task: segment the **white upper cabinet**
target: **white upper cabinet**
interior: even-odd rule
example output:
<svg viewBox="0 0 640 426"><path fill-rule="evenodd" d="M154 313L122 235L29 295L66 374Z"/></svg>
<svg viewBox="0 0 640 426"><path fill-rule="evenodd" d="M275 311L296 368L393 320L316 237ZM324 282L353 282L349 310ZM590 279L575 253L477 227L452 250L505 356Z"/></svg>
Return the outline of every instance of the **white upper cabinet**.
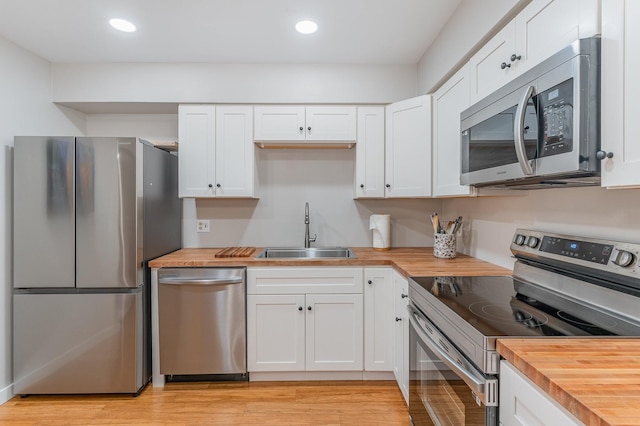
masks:
<svg viewBox="0 0 640 426"><path fill-rule="evenodd" d="M382 105L372 107L358 107L357 118L357 133L355 173L355 198L365 198L369 197L380 198L384 197L385 192L384 187L385 139L385 109Z"/></svg>
<svg viewBox="0 0 640 426"><path fill-rule="evenodd" d="M216 196L237 197L254 197L254 169L255 157L254 152L255 146L252 139L253 119L253 108L249 106L217 106L216 111L216 139L215 156Z"/></svg>
<svg viewBox="0 0 640 426"><path fill-rule="evenodd" d="M475 103L525 71L534 66L579 38L586 38L600 33L600 0L534 0L523 10L469 60L471 82L471 103Z"/></svg>
<svg viewBox="0 0 640 426"><path fill-rule="evenodd" d="M255 158L252 137L252 107L246 106L179 105L179 197L253 197L255 189L254 174Z"/></svg>
<svg viewBox="0 0 640 426"><path fill-rule="evenodd" d="M640 121L640 111L635 105L635 101L640 95L640 81L637 77L640 73L640 23L640 3L636 0L605 0L602 7L602 128L601 149L613 157L604 159L601 164L602 187L640 187L640 141L635 133L635 124Z"/></svg>
<svg viewBox="0 0 640 426"><path fill-rule="evenodd" d="M255 106L255 119L254 140L261 141L295 142L304 141L318 141L326 143L352 141L356 141L356 107L352 106Z"/></svg>
<svg viewBox="0 0 640 426"><path fill-rule="evenodd" d="M424 95L391 104L386 106L385 176L385 197L427 197L431 195L431 95Z"/></svg>
<svg viewBox="0 0 640 426"><path fill-rule="evenodd" d="M180 105L179 110L179 197L210 197L215 196L214 184L215 180L215 106L209 105Z"/></svg>
<svg viewBox="0 0 640 426"><path fill-rule="evenodd" d="M475 189L470 186L460 184L461 161L460 122L460 113L470 105L469 69L467 64L455 74L434 93L433 98L433 184L432 195L436 197L468 196L475 195Z"/></svg>

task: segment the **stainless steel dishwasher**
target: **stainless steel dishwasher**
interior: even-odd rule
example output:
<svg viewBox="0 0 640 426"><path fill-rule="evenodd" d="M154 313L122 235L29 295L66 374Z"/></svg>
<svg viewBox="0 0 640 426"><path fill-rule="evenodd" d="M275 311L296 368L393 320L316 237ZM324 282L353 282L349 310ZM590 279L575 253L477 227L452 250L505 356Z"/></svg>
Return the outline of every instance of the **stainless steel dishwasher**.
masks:
<svg viewBox="0 0 640 426"><path fill-rule="evenodd" d="M220 376L219 378L247 379L246 346L246 268L161 268L158 273L158 294L160 373L166 375L168 380L184 380L195 379L199 376Z"/></svg>

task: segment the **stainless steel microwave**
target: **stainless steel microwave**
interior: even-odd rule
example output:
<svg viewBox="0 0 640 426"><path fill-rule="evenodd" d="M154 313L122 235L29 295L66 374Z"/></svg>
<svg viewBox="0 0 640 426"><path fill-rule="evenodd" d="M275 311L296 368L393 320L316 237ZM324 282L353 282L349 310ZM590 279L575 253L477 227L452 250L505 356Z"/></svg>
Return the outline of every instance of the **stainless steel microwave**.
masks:
<svg viewBox="0 0 640 426"><path fill-rule="evenodd" d="M578 40L461 113L461 184L480 186L495 186L531 189L564 186L578 186L597 185L600 181L600 136L600 39L596 37Z"/></svg>

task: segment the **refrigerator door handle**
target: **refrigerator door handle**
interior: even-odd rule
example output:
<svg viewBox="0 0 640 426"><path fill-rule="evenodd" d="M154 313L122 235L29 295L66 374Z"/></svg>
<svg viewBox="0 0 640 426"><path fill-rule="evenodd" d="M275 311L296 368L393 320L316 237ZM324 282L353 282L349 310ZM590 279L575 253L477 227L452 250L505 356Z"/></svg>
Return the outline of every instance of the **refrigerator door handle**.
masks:
<svg viewBox="0 0 640 426"><path fill-rule="evenodd" d="M218 285L239 284L243 282L243 278L237 279L229 279L221 278L223 279L200 278L163 278L158 281L159 284L177 285Z"/></svg>

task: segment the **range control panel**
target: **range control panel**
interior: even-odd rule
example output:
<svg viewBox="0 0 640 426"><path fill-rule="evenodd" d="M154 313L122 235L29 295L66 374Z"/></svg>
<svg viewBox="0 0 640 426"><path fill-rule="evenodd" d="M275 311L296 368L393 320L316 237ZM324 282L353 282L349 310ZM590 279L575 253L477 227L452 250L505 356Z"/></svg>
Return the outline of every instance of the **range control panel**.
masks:
<svg viewBox="0 0 640 426"><path fill-rule="evenodd" d="M514 255L535 258L544 262L544 258L559 260L565 262L633 277L640 279L640 244L570 236L523 229L517 229L511 244L511 250Z"/></svg>

